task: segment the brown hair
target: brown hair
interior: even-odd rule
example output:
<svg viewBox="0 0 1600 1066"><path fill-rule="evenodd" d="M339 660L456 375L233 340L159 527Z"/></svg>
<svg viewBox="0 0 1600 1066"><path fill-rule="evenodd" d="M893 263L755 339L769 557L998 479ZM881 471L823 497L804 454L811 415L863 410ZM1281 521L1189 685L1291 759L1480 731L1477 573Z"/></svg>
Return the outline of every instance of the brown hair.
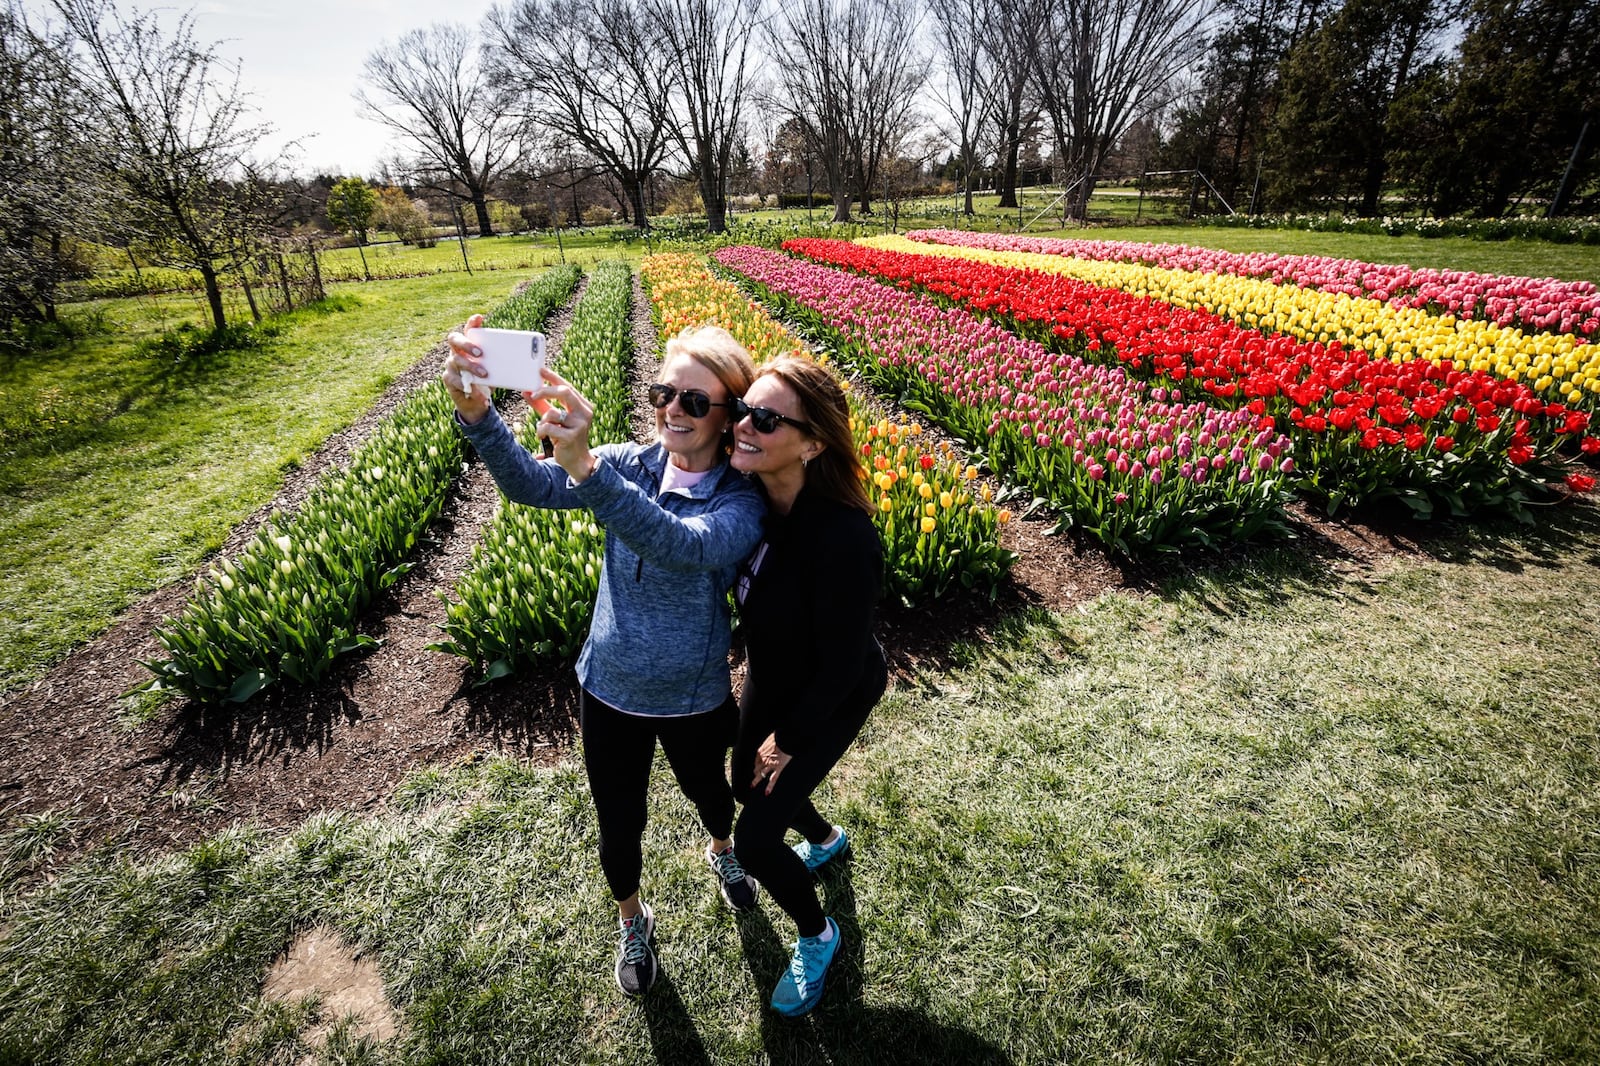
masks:
<svg viewBox="0 0 1600 1066"><path fill-rule="evenodd" d="M843 387L829 369L808 359L792 355L783 355L764 364L755 376L775 376L790 388L800 401L802 419L810 425L809 435L823 446L823 450L805 466L805 483L807 487L839 502L859 508L870 515L874 510L863 485L862 470L850 424L850 414Z"/></svg>

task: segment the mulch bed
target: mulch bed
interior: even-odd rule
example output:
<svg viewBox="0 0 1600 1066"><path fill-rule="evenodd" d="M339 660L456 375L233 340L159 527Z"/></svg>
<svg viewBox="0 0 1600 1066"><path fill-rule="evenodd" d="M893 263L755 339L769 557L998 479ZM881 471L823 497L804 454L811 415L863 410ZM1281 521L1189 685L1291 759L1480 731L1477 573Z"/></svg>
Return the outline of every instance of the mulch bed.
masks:
<svg viewBox="0 0 1600 1066"><path fill-rule="evenodd" d="M187 845L238 821L286 829L316 810L373 811L417 767L492 752L539 762L556 759L572 742L578 690L570 666L560 665L476 689L464 659L427 649L445 615L439 592L453 586L498 498L491 478L475 457L420 549L416 566L372 606L360 629L382 641L377 649L343 663L316 687L270 689L243 706L208 707L177 698L162 707L154 721L129 728L121 695L148 675L138 661L160 655L152 631L164 618L182 611L194 584L183 580L156 591L126 610L104 634L72 652L42 679L0 696L0 812L7 820L29 812L68 810L73 820L70 838L51 860L58 865L107 840L155 851ZM1008 524L1003 543L1020 556L1008 582L994 600L956 594L915 612L889 606L879 631L899 683L944 664L956 642L986 642L994 622L1023 607L1061 609L1092 599L1109 589L1151 587L1159 572L1114 564L1105 554L1066 535L1046 535L1053 518L1031 514ZM235 555L276 508L292 510L327 466L339 463L406 394L435 375L445 352L442 343L394 382L371 411L291 473L274 501L240 524L221 551ZM1337 564L1418 550L1403 534L1299 512L1294 516L1305 545ZM643 391L656 363L647 355L634 380L634 430L644 440L654 429ZM637 279L632 323L637 352L655 353L655 331ZM558 356L571 305L547 324L552 354ZM506 416L526 416L519 399Z"/></svg>

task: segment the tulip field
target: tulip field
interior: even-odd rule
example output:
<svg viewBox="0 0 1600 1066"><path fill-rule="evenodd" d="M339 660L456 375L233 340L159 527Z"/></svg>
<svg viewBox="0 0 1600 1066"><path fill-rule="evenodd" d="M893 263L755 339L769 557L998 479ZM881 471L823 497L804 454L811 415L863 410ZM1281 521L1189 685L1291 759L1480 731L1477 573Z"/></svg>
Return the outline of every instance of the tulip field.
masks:
<svg viewBox="0 0 1600 1066"><path fill-rule="evenodd" d="M150 405L0 446L8 510L104 512L93 527L18 526L13 552L37 567L49 539L149 541L176 560L100 629L32 655L39 668L0 693L0 1063L976 1063L1245 1062L1586 1064L1600 1062L1600 566L1600 292L1593 283L1497 275L1489 252L1468 272L1360 262L1372 246L1330 239L1293 246L1334 255L1239 254L1190 246L924 230L844 241L769 229L741 244L660 239L653 255L522 272L522 287L464 279L377 282L276 322L259 347L177 367L130 333L16 362L0 384L20 395L62 378L70 396ZM727 909L706 863L704 823L662 751L650 756L638 897L653 910L656 986L635 1000L616 988L617 910L604 878L571 664L586 638L605 547L595 515L509 504L463 436L439 374L442 334L483 306L490 325L548 332L552 366L593 402L592 444L650 438L644 395L666 341L688 327L723 326L762 364L792 354L836 370L886 566L880 633L892 681L814 799L854 846L816 872L818 898L841 938L820 1006L803 1020L777 1018L768 1002L792 955L796 926L767 890L747 913ZM154 542L139 512L181 498L219 513L216 535ZM538 451L535 416L509 392L493 401L523 446ZM228 500L205 479L252 461L259 467ZM83 567L53 586L87 603L100 576ZM1530 247L1503 260L1566 269ZM13 580L13 600L46 596Z"/></svg>
<svg viewBox="0 0 1600 1066"><path fill-rule="evenodd" d="M1182 402L1173 389L1147 386L1116 367L1098 366L1073 355L1055 353L958 308L944 308L929 298L764 249L743 247L720 250L715 259L832 342L851 367L982 450L992 470L1058 505L1075 526L1115 551L1134 552L1245 538L1278 521L1286 494L1282 481L1293 468L1286 437L1260 426L1256 415Z"/></svg>
<svg viewBox="0 0 1600 1066"><path fill-rule="evenodd" d="M1094 261L1129 263L1188 272L1240 276L1321 292L1341 294L1463 319L1480 319L1527 332L1573 333L1587 340L1600 333L1600 290L1591 282L1490 275L1468 271L1417 269L1399 264L1379 264L1330 257L1271 253L1236 253L1193 246L1102 240L1081 240L924 229L906 234L913 241L1000 251L1059 255Z"/></svg>
<svg viewBox="0 0 1600 1066"><path fill-rule="evenodd" d="M886 550L889 594L912 607L958 587L993 596L1013 557L998 541L1011 513L977 477L981 465L1011 489L1046 501L1073 527L1115 554L1137 555L1238 541L1283 524L1283 507L1297 492L1330 511L1396 498L1421 515L1499 510L1523 516L1536 500L1594 487L1585 466L1600 450L1590 422L1600 401L1599 297L1592 285L1385 267L1315 257L1245 256L1179 247L926 231L854 241L791 239L781 251L735 245L705 258L678 253L649 256L641 268L660 338L704 322L725 325L760 361L789 351L830 361L966 442L970 459L908 417L852 389L852 420ZM405 571L419 532L437 514L462 457L441 388L417 393L293 516L276 516L238 557L217 563L186 610L160 628L150 684L202 699L244 700L275 680L316 681L339 655L372 643L354 627L360 609ZM599 565L599 529L586 515L501 506L452 595L439 649L471 658L491 680L533 661L571 657L582 644ZM562 347L562 366L597 403L596 443L627 436L629 269L617 263L598 268ZM580 272L564 266L494 313L491 321L531 328L569 296Z"/></svg>
<svg viewBox="0 0 1600 1066"><path fill-rule="evenodd" d="M1289 439L1289 462L1276 466L1288 485L1331 511L1395 497L1423 515L1438 509L1459 515L1492 508L1526 516L1526 507L1563 480L1571 491L1586 491L1594 481L1573 459L1600 453L1600 440L1588 433L1596 388L1594 347L1575 338L1525 334L1495 325L1502 348L1514 341L1531 351L1566 348L1564 356L1516 354L1502 376L1486 368L1487 354L1468 367L1436 355L1418 332L1384 358L1345 340L1328 338L1328 321L1297 310L1300 335L1269 328L1277 322L1240 314L1249 326L1200 306L1204 287L1192 276L1182 296L1152 288L1146 267L1112 264L1131 271L1119 285L1067 276L1082 263L1062 255L934 245L889 237L856 242L797 240L784 245L790 252L931 297L952 312L971 312L1039 345L1032 367L1070 356L1166 385L1169 397L1241 414ZM1038 398L1058 394L1060 385L1037 375L1024 385L1012 355L1010 381L992 380L992 354L971 339L937 373L942 397L978 382L984 388L963 393L969 440L987 435L996 447L1000 422L1020 423L1032 445L1013 456L1022 469L1067 451L1074 471L1112 470L1128 453L1127 442L1098 439L1079 413ZM1118 535L1104 536L1104 500L1050 491L1033 480L1036 489L1078 516L1078 524L1115 548ZM1173 449L1178 461L1162 460L1160 480L1192 480L1199 466ZM876 295L876 289L806 272L817 283ZM1110 498L1139 506L1139 495L1119 485ZM933 306L905 305L904 314L931 316ZM1251 280L1256 296L1285 286ZM1160 537L1134 536L1127 547L1155 543ZM1539 376L1530 381L1517 365L1531 366ZM962 235L987 245L999 238Z"/></svg>

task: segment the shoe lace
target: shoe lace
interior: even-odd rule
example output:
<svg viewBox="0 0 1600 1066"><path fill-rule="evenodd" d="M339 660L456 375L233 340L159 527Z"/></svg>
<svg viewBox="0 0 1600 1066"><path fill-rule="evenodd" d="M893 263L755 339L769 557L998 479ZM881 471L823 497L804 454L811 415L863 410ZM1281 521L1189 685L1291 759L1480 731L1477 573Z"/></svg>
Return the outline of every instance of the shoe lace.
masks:
<svg viewBox="0 0 1600 1066"><path fill-rule="evenodd" d="M808 984L822 971L824 958L826 954L826 946L820 939L803 937L796 942L796 949L791 960L790 970L796 980Z"/></svg>
<svg viewBox="0 0 1600 1066"><path fill-rule="evenodd" d="M641 963L648 955L648 946L646 936L647 923L641 914L631 919L625 920L620 930L621 940L621 951L624 962L632 964Z"/></svg>
<svg viewBox="0 0 1600 1066"><path fill-rule="evenodd" d="M746 873L731 847L719 853L714 853L714 859L718 873L724 882L731 883L736 883L745 879Z"/></svg>

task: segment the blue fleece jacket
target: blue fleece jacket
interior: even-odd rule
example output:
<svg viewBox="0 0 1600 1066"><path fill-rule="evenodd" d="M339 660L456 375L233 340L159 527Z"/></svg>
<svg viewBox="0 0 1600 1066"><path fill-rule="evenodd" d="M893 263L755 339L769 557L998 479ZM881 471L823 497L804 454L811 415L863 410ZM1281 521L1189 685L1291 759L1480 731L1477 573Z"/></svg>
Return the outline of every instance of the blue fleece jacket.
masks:
<svg viewBox="0 0 1600 1066"><path fill-rule="evenodd" d="M555 461L534 459L492 409L486 417L470 427L456 419L509 501L554 509L589 508L605 531L604 561L590 632L576 665L579 682L598 699L629 713L670 716L705 712L720 706L730 693L728 653L731 638L727 594L739 565L761 538L764 502L754 484L723 461L694 486L658 493L668 454L660 444L605 444L592 450L598 461L590 477L576 485Z"/></svg>

